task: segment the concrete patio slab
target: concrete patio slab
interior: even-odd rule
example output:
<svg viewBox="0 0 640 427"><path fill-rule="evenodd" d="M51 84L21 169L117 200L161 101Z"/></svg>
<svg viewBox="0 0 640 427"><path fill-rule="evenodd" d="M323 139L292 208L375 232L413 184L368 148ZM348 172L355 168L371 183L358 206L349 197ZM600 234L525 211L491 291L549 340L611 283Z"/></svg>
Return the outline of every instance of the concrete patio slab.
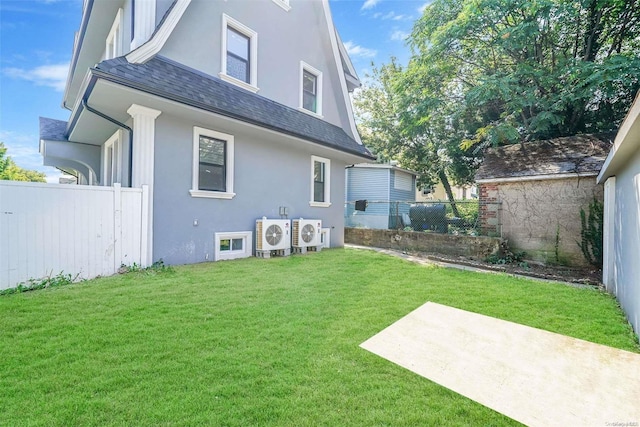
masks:
<svg viewBox="0 0 640 427"><path fill-rule="evenodd" d="M640 426L640 354L621 350L434 303L428 302L363 343L361 347L520 422L532 426Z"/></svg>

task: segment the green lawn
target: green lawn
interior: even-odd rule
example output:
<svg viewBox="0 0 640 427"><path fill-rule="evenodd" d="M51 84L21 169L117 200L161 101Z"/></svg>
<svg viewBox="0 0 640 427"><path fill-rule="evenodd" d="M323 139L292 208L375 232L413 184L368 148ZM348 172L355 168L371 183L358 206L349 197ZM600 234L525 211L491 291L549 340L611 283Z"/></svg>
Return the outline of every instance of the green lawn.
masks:
<svg viewBox="0 0 640 427"><path fill-rule="evenodd" d="M229 425L341 426L516 425L514 421L359 348L359 344L428 300L636 352L640 350L615 300L603 292L494 275L420 266L369 251L335 249L301 256L265 260L257 258L179 267L170 272L136 272L53 289L0 296L0 425L12 426L31 425Z"/></svg>

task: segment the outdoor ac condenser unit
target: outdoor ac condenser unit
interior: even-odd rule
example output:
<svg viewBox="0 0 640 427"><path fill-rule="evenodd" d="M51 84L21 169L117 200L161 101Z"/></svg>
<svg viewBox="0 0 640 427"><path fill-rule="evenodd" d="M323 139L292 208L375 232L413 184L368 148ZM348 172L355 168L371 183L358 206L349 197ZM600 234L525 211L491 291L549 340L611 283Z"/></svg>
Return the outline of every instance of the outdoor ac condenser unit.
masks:
<svg viewBox="0 0 640 427"><path fill-rule="evenodd" d="M312 219L314 220L299 218L301 219L294 219L292 227L292 246L295 248L300 248L320 246L321 242L322 220Z"/></svg>
<svg viewBox="0 0 640 427"><path fill-rule="evenodd" d="M291 231L290 220L286 219L268 219L265 217L256 221L256 251L259 252L278 250L283 250L289 252L291 247Z"/></svg>

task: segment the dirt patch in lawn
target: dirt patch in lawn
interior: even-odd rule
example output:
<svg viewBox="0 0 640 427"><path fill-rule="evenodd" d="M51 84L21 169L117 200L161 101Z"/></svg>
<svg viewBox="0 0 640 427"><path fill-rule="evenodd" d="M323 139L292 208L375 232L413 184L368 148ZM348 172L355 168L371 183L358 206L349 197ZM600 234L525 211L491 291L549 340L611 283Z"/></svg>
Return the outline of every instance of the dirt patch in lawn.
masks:
<svg viewBox="0 0 640 427"><path fill-rule="evenodd" d="M447 257L433 254L413 253L411 255L425 258L431 260L440 262L458 264L486 270L508 273L550 280L554 280L586 285L602 287L602 271L596 267L588 268L580 268L552 265L545 265L531 262L516 264L517 263L505 264L494 264L481 260L475 259L468 257Z"/></svg>

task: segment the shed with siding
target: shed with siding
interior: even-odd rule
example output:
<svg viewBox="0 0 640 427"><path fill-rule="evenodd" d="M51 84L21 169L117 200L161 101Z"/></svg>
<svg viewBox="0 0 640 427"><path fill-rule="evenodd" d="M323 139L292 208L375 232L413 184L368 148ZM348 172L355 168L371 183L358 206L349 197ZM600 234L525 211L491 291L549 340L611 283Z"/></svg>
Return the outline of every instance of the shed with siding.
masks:
<svg viewBox="0 0 640 427"><path fill-rule="evenodd" d="M392 202L415 202L415 193L417 173L412 171L401 168L393 164L379 164L361 163L346 167L345 198L346 202L345 213L345 227L359 227L381 229L396 228L402 224L402 214L408 214L408 203L400 204ZM367 206L365 211L355 211L355 204L356 200L367 200Z"/></svg>
<svg viewBox="0 0 640 427"><path fill-rule="evenodd" d="M611 143L609 135L578 135L543 141L535 141L488 149L483 162L475 176L479 188L480 208L479 220L480 224L486 234L496 233L507 239L512 249L525 252L527 258L531 260L579 266L587 264L578 243L581 239L580 209L588 210L588 205L594 199L603 202L603 187L596 184L596 177L605 160Z"/></svg>

